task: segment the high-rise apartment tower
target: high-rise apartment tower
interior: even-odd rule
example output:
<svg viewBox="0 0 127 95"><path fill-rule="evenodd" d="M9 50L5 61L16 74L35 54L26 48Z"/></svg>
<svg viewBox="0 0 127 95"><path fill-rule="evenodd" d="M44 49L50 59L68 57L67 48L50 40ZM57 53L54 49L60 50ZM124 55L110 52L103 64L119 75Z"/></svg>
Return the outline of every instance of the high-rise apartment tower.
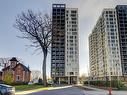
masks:
<svg viewBox="0 0 127 95"><path fill-rule="evenodd" d="M76 8L66 8L66 5L64 4L53 4L52 7L52 16L53 26L52 41L51 59L51 76L55 83L66 83L70 84L79 82L78 81L79 73L79 53L78 30L78 9Z"/></svg>
<svg viewBox="0 0 127 95"><path fill-rule="evenodd" d="M122 69L123 75L127 76L127 5L118 5L117 7L116 5L117 16L118 26L119 42L120 46L121 60Z"/></svg>
<svg viewBox="0 0 127 95"><path fill-rule="evenodd" d="M89 37L89 45L90 67L90 76L91 76L93 80L111 80L111 78L117 78L118 76L122 76L121 62L120 51L119 39L118 30L117 17L116 10L114 9L110 9L110 8L108 9L104 9L95 26L92 32Z"/></svg>

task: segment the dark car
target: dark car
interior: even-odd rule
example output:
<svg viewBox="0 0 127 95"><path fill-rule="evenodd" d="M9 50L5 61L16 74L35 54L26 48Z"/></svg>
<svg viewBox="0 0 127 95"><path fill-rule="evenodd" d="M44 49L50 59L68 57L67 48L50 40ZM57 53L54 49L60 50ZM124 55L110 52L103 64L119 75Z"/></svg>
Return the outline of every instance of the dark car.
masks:
<svg viewBox="0 0 127 95"><path fill-rule="evenodd" d="M15 87L9 85L1 84L0 85L0 95L15 95Z"/></svg>

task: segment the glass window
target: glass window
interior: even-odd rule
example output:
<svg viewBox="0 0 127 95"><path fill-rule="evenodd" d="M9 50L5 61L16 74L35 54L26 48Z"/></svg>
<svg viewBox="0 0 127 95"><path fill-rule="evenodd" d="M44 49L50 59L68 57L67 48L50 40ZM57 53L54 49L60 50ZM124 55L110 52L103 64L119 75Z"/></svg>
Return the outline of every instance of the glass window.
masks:
<svg viewBox="0 0 127 95"><path fill-rule="evenodd" d="M17 75L16 77L16 81L20 81L20 75Z"/></svg>
<svg viewBox="0 0 127 95"><path fill-rule="evenodd" d="M72 9L71 13L77 13L77 11L73 10Z"/></svg>

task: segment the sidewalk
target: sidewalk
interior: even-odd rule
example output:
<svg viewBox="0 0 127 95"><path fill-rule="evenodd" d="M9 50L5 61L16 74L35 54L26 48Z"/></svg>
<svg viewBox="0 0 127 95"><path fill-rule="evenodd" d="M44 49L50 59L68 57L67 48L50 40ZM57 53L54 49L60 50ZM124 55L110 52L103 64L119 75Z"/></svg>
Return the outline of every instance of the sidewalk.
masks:
<svg viewBox="0 0 127 95"><path fill-rule="evenodd" d="M89 86L82 86L82 87L93 90L98 91L108 91L106 90L97 88Z"/></svg>
<svg viewBox="0 0 127 95"><path fill-rule="evenodd" d="M92 89L94 91L89 91L85 90L83 91L87 94L84 95L108 95L108 90L105 90L101 89L88 86L84 86L80 85L81 87L89 89ZM112 95L127 95L127 91L112 91Z"/></svg>

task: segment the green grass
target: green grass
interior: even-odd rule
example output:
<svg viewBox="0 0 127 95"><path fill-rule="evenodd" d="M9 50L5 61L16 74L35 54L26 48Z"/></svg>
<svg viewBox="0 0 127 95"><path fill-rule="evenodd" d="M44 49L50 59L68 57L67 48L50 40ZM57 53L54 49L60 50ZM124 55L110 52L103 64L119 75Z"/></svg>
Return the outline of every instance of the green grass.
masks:
<svg viewBox="0 0 127 95"><path fill-rule="evenodd" d="M15 89L18 91L24 91L31 90L35 89L44 88L43 85L17 85L19 86L15 86Z"/></svg>

